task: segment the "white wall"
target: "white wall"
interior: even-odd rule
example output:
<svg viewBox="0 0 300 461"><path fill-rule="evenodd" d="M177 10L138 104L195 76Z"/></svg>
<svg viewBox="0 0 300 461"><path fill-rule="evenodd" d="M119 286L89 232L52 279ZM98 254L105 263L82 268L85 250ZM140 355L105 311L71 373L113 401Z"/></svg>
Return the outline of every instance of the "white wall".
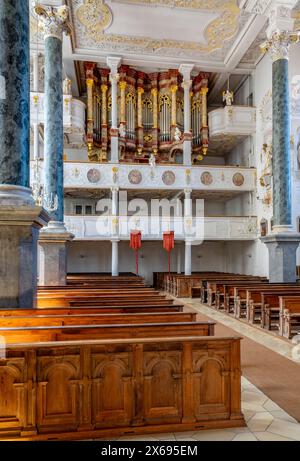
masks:
<svg viewBox="0 0 300 461"><path fill-rule="evenodd" d="M85 242L76 241L68 244L67 261L67 268L68 272L111 272L111 242L95 241ZM225 242L205 242L201 245L197 246L192 246L192 271L211 270L225 271ZM141 250L139 252L139 273L145 278L148 283L152 283L152 276L154 271L168 271L168 266L167 253L162 246L162 242L143 242ZM135 272L135 256L133 250L129 248L129 242L119 242L119 268L120 272ZM184 243L176 243L171 256L171 271L177 271L177 252L181 250L181 268L184 272Z"/></svg>

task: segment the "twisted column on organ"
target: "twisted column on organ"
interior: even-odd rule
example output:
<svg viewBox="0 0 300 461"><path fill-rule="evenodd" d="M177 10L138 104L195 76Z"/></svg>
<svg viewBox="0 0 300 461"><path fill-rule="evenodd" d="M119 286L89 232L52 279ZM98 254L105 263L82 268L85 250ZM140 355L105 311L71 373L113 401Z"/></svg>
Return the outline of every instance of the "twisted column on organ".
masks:
<svg viewBox="0 0 300 461"><path fill-rule="evenodd" d="M172 140L174 137L175 133L175 129L177 125L177 101L176 99L178 87L177 85L173 85L172 87L171 85L171 130Z"/></svg>

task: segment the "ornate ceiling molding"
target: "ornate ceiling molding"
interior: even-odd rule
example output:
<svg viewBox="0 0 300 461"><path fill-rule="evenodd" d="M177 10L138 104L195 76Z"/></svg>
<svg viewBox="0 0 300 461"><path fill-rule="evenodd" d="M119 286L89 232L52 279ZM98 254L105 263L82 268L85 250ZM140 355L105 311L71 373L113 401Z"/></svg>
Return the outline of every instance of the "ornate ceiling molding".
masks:
<svg viewBox="0 0 300 461"><path fill-rule="evenodd" d="M210 23L206 28L204 35L206 40L206 44L195 42L164 39L159 40L148 37L135 37L123 35L104 33L104 29L108 28L112 20L112 13L107 4L105 4L105 0L84 0L84 3L75 12L75 17L84 28L88 36L96 43L103 43L115 45L122 44L130 45L154 52L159 49L172 49L189 50L202 53L211 53L223 47L225 41L233 37L236 33L239 27L239 18L241 11L238 7L236 0L229 0L225 1L219 0L131 0L125 3L144 5L170 6L177 8L204 10L217 12L220 15Z"/></svg>

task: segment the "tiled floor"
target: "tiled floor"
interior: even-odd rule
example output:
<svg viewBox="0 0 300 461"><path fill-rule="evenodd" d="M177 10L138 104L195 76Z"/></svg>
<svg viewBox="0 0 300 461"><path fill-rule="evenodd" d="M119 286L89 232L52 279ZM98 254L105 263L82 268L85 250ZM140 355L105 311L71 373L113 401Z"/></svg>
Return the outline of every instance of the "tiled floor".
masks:
<svg viewBox="0 0 300 461"><path fill-rule="evenodd" d="M178 441L182 442L189 441L269 441L300 441L300 425L295 419L290 416L246 379L242 377L242 408L248 427L219 430L213 430L155 434L136 436L125 436L114 440L122 441Z"/></svg>

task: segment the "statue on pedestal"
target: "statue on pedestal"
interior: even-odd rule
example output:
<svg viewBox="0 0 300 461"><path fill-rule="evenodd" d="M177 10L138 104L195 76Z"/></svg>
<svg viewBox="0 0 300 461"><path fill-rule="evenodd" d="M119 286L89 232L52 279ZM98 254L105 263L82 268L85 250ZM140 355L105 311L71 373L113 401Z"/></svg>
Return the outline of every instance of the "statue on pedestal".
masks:
<svg viewBox="0 0 300 461"><path fill-rule="evenodd" d="M223 100L224 106L231 106L233 102L233 92L228 89L225 91L223 91Z"/></svg>

